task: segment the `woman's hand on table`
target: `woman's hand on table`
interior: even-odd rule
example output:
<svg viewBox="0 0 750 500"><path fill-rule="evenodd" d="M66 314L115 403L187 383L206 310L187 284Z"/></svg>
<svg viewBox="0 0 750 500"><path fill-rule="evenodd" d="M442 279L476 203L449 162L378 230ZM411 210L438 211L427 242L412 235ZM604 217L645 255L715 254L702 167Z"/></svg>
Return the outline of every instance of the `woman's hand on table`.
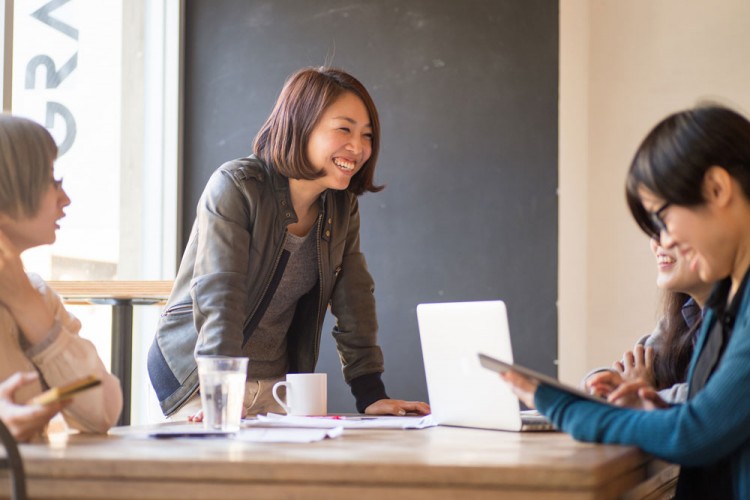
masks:
<svg viewBox="0 0 750 500"><path fill-rule="evenodd" d="M535 409L534 400L535 392L538 386L538 382L528 378L514 371L510 370L502 374L499 375L504 381L510 385L513 392L528 408Z"/></svg>
<svg viewBox="0 0 750 500"><path fill-rule="evenodd" d="M430 407L427 403L416 401L409 401L390 399L381 399L368 406L365 410L365 414L372 415L392 415L403 416L408 414L421 415L426 415L431 413Z"/></svg>

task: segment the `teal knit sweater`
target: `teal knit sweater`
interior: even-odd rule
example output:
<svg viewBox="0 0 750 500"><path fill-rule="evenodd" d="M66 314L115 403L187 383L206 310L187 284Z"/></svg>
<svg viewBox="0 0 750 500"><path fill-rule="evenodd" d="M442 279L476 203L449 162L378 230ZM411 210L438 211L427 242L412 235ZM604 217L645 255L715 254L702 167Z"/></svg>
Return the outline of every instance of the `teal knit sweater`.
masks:
<svg viewBox="0 0 750 500"><path fill-rule="evenodd" d="M676 405L666 410L646 411L620 408L581 399L548 386L540 385L535 394L535 406L560 429L583 441L636 446L655 456L671 462L690 467L706 467L724 458L729 458L734 495L738 499L750 498L750 286L746 286L741 301L732 335L720 363L703 389L685 404ZM715 311L708 309L692 358L688 379L692 378L695 363L716 320Z"/></svg>

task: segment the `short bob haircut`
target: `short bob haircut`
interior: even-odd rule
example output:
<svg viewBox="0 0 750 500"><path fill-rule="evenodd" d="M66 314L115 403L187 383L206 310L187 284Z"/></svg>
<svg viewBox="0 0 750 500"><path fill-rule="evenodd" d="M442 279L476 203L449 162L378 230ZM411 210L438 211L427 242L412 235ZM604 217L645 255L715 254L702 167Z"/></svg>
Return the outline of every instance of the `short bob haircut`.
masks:
<svg viewBox="0 0 750 500"><path fill-rule="evenodd" d="M49 187L52 180L51 170L58 153L57 147L49 132L42 126L30 120L5 114L0 114L0 212L15 219L23 216L32 217L37 213L44 193Z"/></svg>
<svg viewBox="0 0 750 500"><path fill-rule="evenodd" d="M703 188L704 175L711 167L719 166L725 169L740 185L745 196L750 200L750 121L735 111L721 105L707 104L695 108L672 114L657 124L640 145L632 161L626 180L626 197L631 213L641 229L649 235L658 239L661 231L652 224L650 213L644 208L639 195L639 189L644 188L671 204L686 206L697 206L704 203Z"/></svg>
<svg viewBox="0 0 750 500"><path fill-rule="evenodd" d="M362 100L368 112L372 131L372 151L369 159L351 180L348 189L356 195L362 195L365 191L378 192L384 188L373 184L374 171L378 156L380 141L380 126L377 110L371 97L363 85L355 78L342 70L326 67L304 68L291 75L285 84L270 115L255 137L253 148L254 154L288 178L310 180L320 178L325 174L311 166L307 157L307 147L310 135L325 110L345 92L351 92Z"/></svg>

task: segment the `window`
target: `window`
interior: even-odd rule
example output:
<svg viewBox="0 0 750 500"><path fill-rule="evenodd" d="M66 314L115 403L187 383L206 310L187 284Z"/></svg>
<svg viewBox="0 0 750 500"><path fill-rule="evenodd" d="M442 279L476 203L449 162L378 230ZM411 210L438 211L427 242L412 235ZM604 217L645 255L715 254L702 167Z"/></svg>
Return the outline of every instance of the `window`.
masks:
<svg viewBox="0 0 750 500"><path fill-rule="evenodd" d="M170 0L6 0L6 13L11 7L13 24L5 23L6 29L12 29L12 113L33 119L49 129L60 149L55 169L73 203L67 209L55 245L31 250L23 255L27 268L51 280L146 280L173 279L177 260L179 183L178 166L180 26L181 2ZM136 308L134 322L132 423L142 423L160 417L146 372L145 357L159 316L157 307ZM77 306L70 309L83 321L82 335L93 341L105 363L109 363L110 312L108 307Z"/></svg>

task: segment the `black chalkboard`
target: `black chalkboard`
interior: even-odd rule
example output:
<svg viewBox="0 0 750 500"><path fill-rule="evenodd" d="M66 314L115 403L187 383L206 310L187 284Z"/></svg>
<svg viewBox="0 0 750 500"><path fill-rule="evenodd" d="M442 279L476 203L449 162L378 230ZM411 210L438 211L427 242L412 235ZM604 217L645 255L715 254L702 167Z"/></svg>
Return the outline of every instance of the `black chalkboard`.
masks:
<svg viewBox="0 0 750 500"><path fill-rule="evenodd" d="M392 397L427 400L415 312L418 302L499 299L507 301L516 361L554 376L557 347L557 243L558 3L547 0L376 0L360 2L341 0L187 0L185 25L184 238L188 236L198 198L210 173L223 162L250 153L253 136L267 116L287 76L302 66L334 65L350 72L366 84L379 108L383 138L376 180L387 185L385 191L361 197L362 245L376 283L381 342L386 358L385 384ZM353 399L343 381L330 333L331 317L325 327L318 370L329 372L329 411L353 411Z"/></svg>

